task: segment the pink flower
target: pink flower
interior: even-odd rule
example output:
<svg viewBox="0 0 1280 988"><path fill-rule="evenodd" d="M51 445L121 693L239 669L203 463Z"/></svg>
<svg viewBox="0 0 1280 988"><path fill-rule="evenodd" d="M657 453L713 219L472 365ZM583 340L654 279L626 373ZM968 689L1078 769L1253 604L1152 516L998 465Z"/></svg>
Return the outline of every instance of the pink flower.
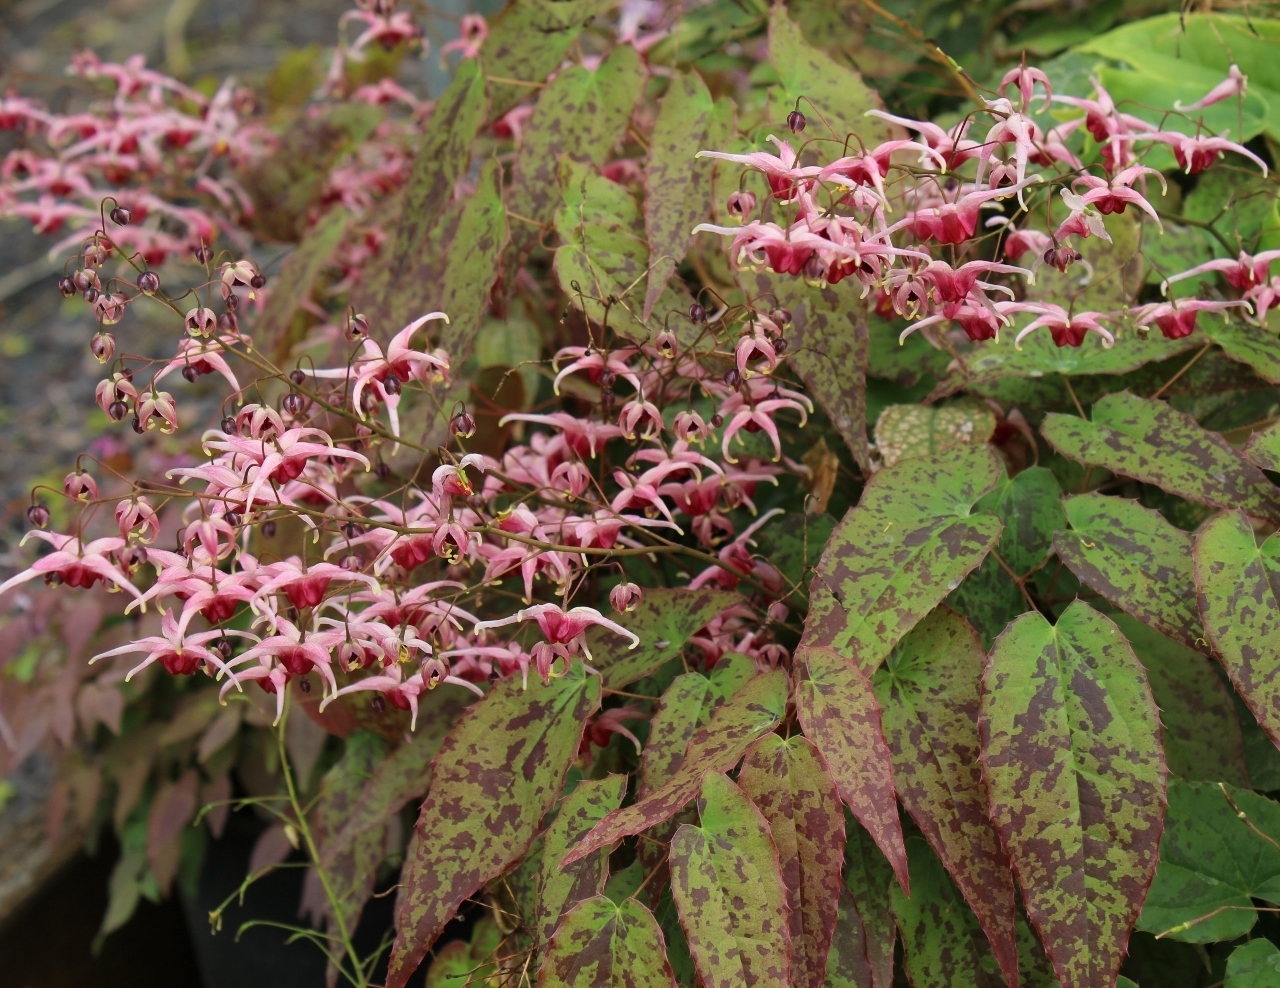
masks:
<svg viewBox="0 0 1280 988"><path fill-rule="evenodd" d="M36 530L27 533L19 545L34 537L52 545L55 550L39 559L29 567L0 584L0 594L37 577L54 578L71 587L90 588L100 580L105 580L124 590L141 603L142 594L109 556L128 548L125 540L118 537L99 538L84 545L80 537Z"/></svg>
<svg viewBox="0 0 1280 988"><path fill-rule="evenodd" d="M336 581L343 583L360 582L368 586L375 594L380 590L377 580L365 574L349 571L333 564L321 562L303 566L297 556L261 567L258 578L264 581L250 600L251 604L268 595L282 591L293 606L299 609L317 606L322 602L331 582Z"/></svg>
<svg viewBox="0 0 1280 988"><path fill-rule="evenodd" d="M185 339L180 342L177 355L160 369L152 380L154 384L176 370L181 370L188 379L216 372L225 378L237 394L241 391L238 381L223 356L224 350L241 341L234 337L224 336L217 340L205 340L194 338Z"/></svg>
<svg viewBox="0 0 1280 988"><path fill-rule="evenodd" d="M941 154L947 171L953 171L963 162L976 156L983 145L965 137L973 121L972 116L967 116L948 131L929 121L918 121L893 115L881 110L868 110L866 115L878 117L917 132L924 141L927 147Z"/></svg>
<svg viewBox="0 0 1280 988"><path fill-rule="evenodd" d="M1046 303L1035 303L1026 305L1026 311L1039 312L1039 316L1020 331L1015 339L1015 347L1020 348L1021 341L1037 328L1048 327L1055 343L1059 347L1068 346L1077 347L1081 346L1088 332L1094 332L1102 337L1104 347L1114 346L1114 336L1098 322L1106 316L1097 312L1085 312L1073 316L1060 306Z"/></svg>
<svg viewBox="0 0 1280 988"><path fill-rule="evenodd" d="M559 605L552 603L544 603L525 608L505 618L479 622L473 630L477 633L490 629L530 620L536 621L547 644L577 646L589 661L591 657L585 641L585 629L591 626L598 625L630 640L629 648L633 649L640 644L640 638L628 629L605 617L597 609L581 606L572 608L566 611Z"/></svg>
<svg viewBox="0 0 1280 988"><path fill-rule="evenodd" d="M435 688L441 682L464 687L482 697L485 693L472 682L443 672L438 663L432 664L429 660L415 673L405 678L403 665L398 663L391 666L381 675L370 676L334 692L321 703L321 710L338 697L362 691L375 691L381 693L395 708L411 711L411 731L416 729L416 720L418 713L418 699L423 693Z"/></svg>
<svg viewBox="0 0 1280 988"><path fill-rule="evenodd" d="M461 18L458 38L445 44L441 49L441 58L453 51L458 51L463 59L476 58L484 41L490 32L484 17L478 14L466 14Z"/></svg>
<svg viewBox="0 0 1280 988"><path fill-rule="evenodd" d="M1015 195L1029 185L1041 180L1038 175L1009 186L965 193L955 202L918 210L906 219L890 228L890 232L906 225L920 239L933 240L942 245L961 243L973 237L977 225L980 209L986 202Z"/></svg>
<svg viewBox="0 0 1280 988"><path fill-rule="evenodd" d="M1020 92L1022 112L1026 112L1031 102L1035 85L1040 84L1044 91L1044 100L1041 110L1046 112L1051 105L1052 85L1047 75L1041 69L1026 66L1025 63L1006 72L998 87L997 92L1000 97L1004 97L1007 89L1012 84L1016 84Z"/></svg>
<svg viewBox="0 0 1280 988"><path fill-rule="evenodd" d="M161 617L162 635L140 638L128 644L100 653L89 660L91 664L105 658L133 652L147 652L147 658L127 673L124 681L129 682L135 674L158 661L170 675L193 675L202 665L211 676L211 670L217 670L220 675L232 675L218 650L207 647L209 643L229 635L237 636L257 642L257 636L243 631L217 629L189 636L185 635L169 610L165 610Z"/></svg>
<svg viewBox="0 0 1280 988"><path fill-rule="evenodd" d="M1233 63L1230 67L1227 78L1215 86L1204 96L1196 102L1184 106L1179 101L1175 101L1174 108L1180 111L1185 111L1202 109L1235 96L1243 96L1247 91L1247 76L1242 73L1237 65Z"/></svg>
<svg viewBox="0 0 1280 988"><path fill-rule="evenodd" d="M781 140L770 134L766 139L778 148L777 155L762 151L743 154L735 154L706 150L699 151L694 157L723 160L751 167L764 174L774 197L781 202L789 202L795 199L806 181L818 175L822 169L816 166L799 166L796 153L787 142Z"/></svg>
<svg viewBox="0 0 1280 988"><path fill-rule="evenodd" d="M1074 180L1073 187L1085 187L1088 191L1068 202L1067 193L1063 190L1063 198L1073 210L1083 207L1094 206L1104 215L1124 212L1128 204L1135 204L1145 211L1160 227L1160 217L1144 196L1130 187L1136 181L1148 174L1153 174L1160 180L1163 192L1167 192L1167 186L1162 175L1154 169L1141 165L1134 165L1115 174L1109 181L1092 175L1084 175Z"/></svg>
<svg viewBox="0 0 1280 988"><path fill-rule="evenodd" d="M1211 271L1222 273L1232 288L1243 292L1248 291L1265 282L1269 276L1269 269L1272 262L1280 258L1280 250L1270 250L1252 256L1241 250L1237 259L1215 259L1177 274L1165 280L1162 284L1162 291L1167 291L1168 285Z"/></svg>
<svg viewBox="0 0 1280 988"><path fill-rule="evenodd" d="M643 595L640 587L633 583L625 582L617 585L610 591L610 602L614 609L620 613L626 613L634 610L638 607Z"/></svg>
<svg viewBox="0 0 1280 988"><path fill-rule="evenodd" d="M1145 327L1154 322L1167 339L1178 339L1190 335L1195 329L1197 313L1201 311L1218 311L1233 307L1249 307L1249 303L1243 300L1225 301L1212 301L1197 299L1184 299L1144 305L1133 311L1136 327Z"/></svg>
<svg viewBox="0 0 1280 988"><path fill-rule="evenodd" d="M369 461L360 453L335 445L327 433L320 429L299 427L280 431L270 437L259 438L228 436L212 433L206 436L204 443L206 450L216 450L229 455L230 463L237 472L243 473L246 467L256 467L244 498L247 514L264 484L284 484L300 476L312 457L353 460L362 464L367 471L370 467ZM311 437L320 438L321 442L307 441Z"/></svg>
<svg viewBox="0 0 1280 988"><path fill-rule="evenodd" d="M726 419L721 446L722 455L727 462L736 464L737 460L730 452L731 441L743 428L749 432L764 431L773 443L775 461L781 458L781 444L774 418L777 412L784 410L796 411L800 416L800 427L804 426L812 406L807 397L796 392L780 388L774 393L766 389L769 382L764 378L753 378L750 383L759 382L763 387L745 387L733 393L720 407L720 414Z"/></svg>
<svg viewBox="0 0 1280 988"><path fill-rule="evenodd" d="M661 413L654 404L641 396L626 403L619 414L619 426L623 438L630 442L640 440L647 441L655 438L662 432L663 424Z"/></svg>
<svg viewBox="0 0 1280 988"><path fill-rule="evenodd" d="M1269 172L1265 162L1244 146L1227 140L1228 130L1216 136L1200 135L1188 135L1175 132L1161 132L1149 135L1151 139L1169 144L1179 165L1188 174L1196 174L1209 167L1226 152L1232 152L1248 158L1258 165L1264 176Z"/></svg>

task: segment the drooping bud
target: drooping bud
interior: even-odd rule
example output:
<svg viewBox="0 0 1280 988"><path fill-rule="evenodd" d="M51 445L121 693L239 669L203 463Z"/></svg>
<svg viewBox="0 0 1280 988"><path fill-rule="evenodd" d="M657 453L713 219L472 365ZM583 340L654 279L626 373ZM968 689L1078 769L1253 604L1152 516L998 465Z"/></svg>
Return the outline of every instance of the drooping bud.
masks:
<svg viewBox="0 0 1280 988"><path fill-rule="evenodd" d="M145 271L138 278L137 283L139 290L150 297L160 291L161 285L159 277L152 271Z"/></svg>
<svg viewBox="0 0 1280 988"><path fill-rule="evenodd" d="M775 354L780 356L785 353L789 344L787 338L779 337L772 342L773 343Z"/></svg>
<svg viewBox="0 0 1280 988"><path fill-rule="evenodd" d="M190 383L194 383L199 378L199 373L193 365L187 364L189 365L184 366L181 372L184 379Z"/></svg>
<svg viewBox="0 0 1280 988"><path fill-rule="evenodd" d="M740 372L735 368L728 369L723 376L725 384L734 389L738 388L741 383L742 379Z"/></svg>
<svg viewBox="0 0 1280 988"><path fill-rule="evenodd" d="M264 538L272 538L275 536L277 529L277 523L273 520L268 520L263 523L261 527L261 532Z"/></svg>
<svg viewBox="0 0 1280 988"><path fill-rule="evenodd" d="M27 510L27 517L30 523L38 529L42 529L46 528L50 520L50 513L47 507L41 503L34 503Z"/></svg>
<svg viewBox="0 0 1280 988"><path fill-rule="evenodd" d="M113 223L122 226L129 225L132 218L131 210L126 207L118 206L111 210L109 215Z"/></svg>
<svg viewBox="0 0 1280 988"><path fill-rule="evenodd" d="M205 264L211 260L213 255L212 249L206 245L203 244L193 249L193 256L198 263Z"/></svg>
<svg viewBox="0 0 1280 988"><path fill-rule="evenodd" d="M601 401L603 406L607 408L611 408L616 404L617 396L615 392L606 388L601 394Z"/></svg>
<svg viewBox="0 0 1280 988"><path fill-rule="evenodd" d="M82 297L85 302L91 304L97 301L100 294L96 288L90 287L82 291Z"/></svg>
<svg viewBox="0 0 1280 988"><path fill-rule="evenodd" d="M221 422L221 428L225 435L235 435L237 431L236 422L235 418L231 416L225 416Z"/></svg>
<svg viewBox="0 0 1280 988"><path fill-rule="evenodd" d="M291 392L283 398L282 408L288 415L297 415L301 413L305 406L305 401L302 395L295 392Z"/></svg>
<svg viewBox="0 0 1280 988"><path fill-rule="evenodd" d="M614 609L620 613L627 613L636 609L643 596L641 588L635 584L627 582L615 586L610 593L610 602Z"/></svg>
<svg viewBox="0 0 1280 988"><path fill-rule="evenodd" d="M243 518L239 512L232 511L228 511L224 517L227 523L234 527L238 527L242 524Z"/></svg>
<svg viewBox="0 0 1280 988"><path fill-rule="evenodd" d="M792 321L792 315L790 311L782 306L770 312L770 319L779 327L785 327L790 325Z"/></svg>
<svg viewBox="0 0 1280 988"><path fill-rule="evenodd" d="M194 337L198 336L203 337L208 336L218 324L218 318L212 309L201 307L189 309L184 318L184 323L187 333Z"/></svg>
<svg viewBox="0 0 1280 988"><path fill-rule="evenodd" d="M820 257L815 254L808 259L804 266L804 275L807 280L812 281L822 281L826 272L826 268Z"/></svg>
<svg viewBox="0 0 1280 988"><path fill-rule="evenodd" d="M477 426L474 417L464 410L451 417L449 426L451 434L462 439L467 439L475 434Z"/></svg>
<svg viewBox="0 0 1280 988"><path fill-rule="evenodd" d="M298 688L301 693L306 694L310 693L312 689L312 685L310 680L306 678L303 678L298 681Z"/></svg>
<svg viewBox="0 0 1280 988"><path fill-rule="evenodd" d="M238 327L238 322L236 316L231 312L223 312L217 318L217 327L222 330L235 332Z"/></svg>
<svg viewBox="0 0 1280 988"><path fill-rule="evenodd" d="M616 384L617 376L615 372L606 369L600 373L599 383L602 388L609 389L613 388Z"/></svg>
<svg viewBox="0 0 1280 988"><path fill-rule="evenodd" d="M362 340L368 337L370 329L367 317L361 313L357 313L352 318L348 327L347 334L348 339L353 342Z"/></svg>
<svg viewBox="0 0 1280 988"><path fill-rule="evenodd" d="M377 479L385 481L391 477L391 468L384 462L378 462L374 468L374 472Z"/></svg>
<svg viewBox="0 0 1280 988"><path fill-rule="evenodd" d="M723 417L719 412L713 414L710 420L710 426L713 428L720 428L723 424Z"/></svg>
<svg viewBox="0 0 1280 988"><path fill-rule="evenodd" d="M91 352L101 365L110 361L114 354L116 346L116 340L113 334L104 331L98 333L91 339L90 348Z"/></svg>
<svg viewBox="0 0 1280 988"><path fill-rule="evenodd" d="M755 194L749 191L741 191L730 194L726 207L729 214L743 219L754 212L757 202Z"/></svg>
<svg viewBox="0 0 1280 988"><path fill-rule="evenodd" d="M255 290L260 289L266 285L266 277L260 273L253 275L250 279L250 287Z"/></svg>
<svg viewBox="0 0 1280 988"><path fill-rule="evenodd" d="M382 381L383 390L389 395L397 395L401 393L402 389L402 383L399 377L394 374L388 374Z"/></svg>
<svg viewBox="0 0 1280 988"><path fill-rule="evenodd" d="M807 120L804 114L797 109L790 112L787 118L787 126L792 133L800 133L807 127Z"/></svg>
<svg viewBox="0 0 1280 988"><path fill-rule="evenodd" d="M295 385L300 386L306 381L306 374L300 369L294 369L289 375L289 380Z"/></svg>
<svg viewBox="0 0 1280 988"><path fill-rule="evenodd" d="M72 278L64 276L58 279L58 288L63 297L69 297L77 292L76 285Z"/></svg>
<svg viewBox="0 0 1280 988"><path fill-rule="evenodd" d="M770 622L777 623L785 623L789 615L789 609L786 605L779 601L775 601L769 605L767 612L767 617Z"/></svg>
<svg viewBox="0 0 1280 988"><path fill-rule="evenodd" d="M115 400L108 405L107 412L108 416L114 421L122 421L128 411L128 407L126 403L120 400Z"/></svg>
<svg viewBox="0 0 1280 988"><path fill-rule="evenodd" d="M705 307L695 301L690 307L688 311L689 319L695 324L700 324L705 322L707 318L707 313Z"/></svg>
<svg viewBox="0 0 1280 988"><path fill-rule="evenodd" d="M669 331L665 330L656 337L655 345L658 351L662 356L668 359L674 358L676 351L676 340L674 334Z"/></svg>
<svg viewBox="0 0 1280 988"><path fill-rule="evenodd" d="M233 291L224 298L224 303L228 311L234 313L238 308L240 301L238 296Z"/></svg>
<svg viewBox="0 0 1280 988"><path fill-rule="evenodd" d="M1069 246L1051 247L1044 252L1043 261L1063 273L1074 263L1082 258L1081 253Z"/></svg>

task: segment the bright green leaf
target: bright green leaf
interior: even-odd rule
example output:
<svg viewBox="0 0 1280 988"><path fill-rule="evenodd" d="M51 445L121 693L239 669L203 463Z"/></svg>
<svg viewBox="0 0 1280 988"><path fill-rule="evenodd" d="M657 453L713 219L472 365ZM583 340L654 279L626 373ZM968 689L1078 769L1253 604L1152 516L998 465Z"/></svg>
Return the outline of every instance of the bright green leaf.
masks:
<svg viewBox="0 0 1280 988"><path fill-rule="evenodd" d="M1280 983L1280 950L1268 940L1259 938L1235 949L1229 958L1223 988L1271 988Z"/></svg>
<svg viewBox="0 0 1280 988"><path fill-rule="evenodd" d="M507 239L507 218L501 195L501 170L496 159L490 159L482 168L473 194L463 206L447 258L437 304L449 317L449 324L439 331L438 341L454 361L460 363L469 355L484 314L489 307L489 294L495 278L499 259Z"/></svg>

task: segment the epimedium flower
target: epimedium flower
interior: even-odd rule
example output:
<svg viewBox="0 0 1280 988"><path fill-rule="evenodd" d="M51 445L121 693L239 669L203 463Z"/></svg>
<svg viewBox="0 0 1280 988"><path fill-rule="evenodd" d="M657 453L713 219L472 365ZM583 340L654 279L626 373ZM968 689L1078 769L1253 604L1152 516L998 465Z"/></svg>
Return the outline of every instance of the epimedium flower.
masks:
<svg viewBox="0 0 1280 988"><path fill-rule="evenodd" d="M141 604L142 595L112 557L128 547L126 541L118 537L99 538L85 543L80 536L35 530L27 533L19 544L23 545L32 537L49 543L54 550L36 560L31 566L0 583L0 594L37 577L52 579L72 587L89 588L99 581L105 581L133 596Z"/></svg>
<svg viewBox="0 0 1280 988"><path fill-rule="evenodd" d="M360 692L375 691L379 693L396 708L409 711L411 715L410 731L416 730L416 721L418 714L418 697L442 683L446 683L463 687L482 697L485 693L469 680L450 674L440 674L440 669L429 669L425 662L418 671L406 677L404 666L400 664L392 665L383 673L369 676L338 690L321 702L321 710L340 697Z"/></svg>
<svg viewBox="0 0 1280 988"><path fill-rule="evenodd" d="M1088 333L1092 332L1100 335L1104 347L1114 346L1114 335L1099 322L1107 316L1101 313L1091 311L1072 315L1059 305L1047 303L1031 303L1023 310L1039 314L1015 336L1015 347L1020 348L1021 341L1036 329L1043 327L1048 328L1056 345L1080 347Z"/></svg>
<svg viewBox="0 0 1280 988"><path fill-rule="evenodd" d="M1143 305L1131 311L1135 327L1140 328L1155 324L1167 339L1178 339L1190 335L1196 327L1197 313L1204 311L1220 311L1235 307L1250 308L1250 303L1244 300L1216 301L1197 299L1182 299Z"/></svg>
<svg viewBox="0 0 1280 988"><path fill-rule="evenodd" d="M161 615L161 635L144 637L124 645L99 653L89 660L91 664L110 657L137 652L147 652L146 658L125 675L126 683L144 669L158 661L169 675L190 676L202 668L212 676L215 669L219 677L226 675L234 679L220 651L211 644L230 635L258 642L258 637L249 632L232 629L216 629L191 635L186 634L167 608Z"/></svg>
<svg viewBox="0 0 1280 988"><path fill-rule="evenodd" d="M640 644L640 639L635 633L604 616L594 608L579 605L566 610L556 603L546 603L524 608L512 615L496 620L481 621L473 627L476 633L529 620L535 620L547 644L573 646L581 651L590 662L591 656L586 644L585 632L588 627L600 626L630 640L628 648L633 649Z"/></svg>

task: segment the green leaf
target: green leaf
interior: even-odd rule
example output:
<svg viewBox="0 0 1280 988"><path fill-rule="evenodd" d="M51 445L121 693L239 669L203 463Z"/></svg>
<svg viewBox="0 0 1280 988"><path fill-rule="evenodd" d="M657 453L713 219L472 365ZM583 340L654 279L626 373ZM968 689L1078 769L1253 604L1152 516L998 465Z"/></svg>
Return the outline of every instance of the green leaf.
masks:
<svg viewBox="0 0 1280 988"><path fill-rule="evenodd" d="M550 943L563 914L576 903L602 893L608 878L608 859L605 853L583 859L566 868L559 867L561 858L587 834L606 814L619 806L626 791L626 775L610 775L604 779L583 781L563 800L556 818L545 833L539 889L536 933L539 943Z"/></svg>
<svg viewBox="0 0 1280 988"><path fill-rule="evenodd" d="M785 740L776 734L765 735L746 753L737 782L766 819L778 855L789 908L791 955L791 984L796 988L823 988L837 912L845 845L844 813L837 792L812 743L798 735Z"/></svg>
<svg viewBox="0 0 1280 988"><path fill-rule="evenodd" d="M893 978L896 927L891 909L890 887L894 880L893 870L866 830L853 820L847 820L844 881L856 914L856 928L870 976L870 988L890 988ZM841 932L839 924L833 942L833 953L840 948L842 956L850 952L849 946L839 947L838 942ZM866 988L866 984L860 982L857 988Z"/></svg>
<svg viewBox="0 0 1280 988"><path fill-rule="evenodd" d="M512 79L530 83L540 83L561 65L571 46L585 27L617 5L618 0L517 0L507 4L498 17L489 21L490 32L481 47L479 61L488 75L497 79ZM495 81L492 85L491 103L488 119L497 119L530 96L530 87Z"/></svg>
<svg viewBox="0 0 1280 988"><path fill-rule="evenodd" d="M564 918L549 943L547 953L538 973L538 986L548 988L674 988L675 980L666 956L662 933L653 915L638 900L626 899L617 905L602 894L579 903Z"/></svg>
<svg viewBox="0 0 1280 988"><path fill-rule="evenodd" d="M630 805L611 812L563 859L562 866L567 866L627 836L635 835L671 817L697 795L704 773L731 771L750 745L782 721L787 701L787 676L784 670L777 669L754 677L713 712L710 722L692 735L680 766L665 782Z"/></svg>
<svg viewBox="0 0 1280 988"><path fill-rule="evenodd" d="M605 689L620 689L653 674L668 662L678 657L690 638L705 627L711 620L742 600L737 593L713 589L695 590L656 588L646 589L640 603L634 611L618 617L618 622L640 638L640 644L634 649L627 648L627 641L606 629L594 627L587 632L587 642L592 658L592 666L600 672Z"/></svg>
<svg viewBox="0 0 1280 988"><path fill-rule="evenodd" d="M981 767L978 722L981 683L985 658L975 633L959 615L940 607L911 631L875 676L874 685L882 709L885 734L892 754L894 778L900 798L974 911L1007 980L1013 984L1017 974L1016 895L1008 862L988 812L989 798ZM932 983L915 978L913 984Z"/></svg>
<svg viewBox="0 0 1280 988"><path fill-rule="evenodd" d="M693 986L697 984L697 975L685 934L681 926L678 912L672 893L671 885L668 881L661 888L655 915L666 939L667 947L667 956L679 985L684 986Z"/></svg>
<svg viewBox="0 0 1280 988"><path fill-rule="evenodd" d="M875 446L883 466L890 466L907 457L932 455L957 445L986 443L992 436L996 424L995 415L986 404L976 399L964 399L945 405L889 405L880 414L874 427Z"/></svg>
<svg viewBox="0 0 1280 988"><path fill-rule="evenodd" d="M869 458L866 428L866 374L868 363L869 335L866 306L855 278L817 290L798 278L764 272L753 274L743 272L738 278L746 292L761 300L770 296L791 313L792 321L787 331L789 362L842 436L859 468L869 473Z"/></svg>
<svg viewBox="0 0 1280 988"><path fill-rule="evenodd" d="M1158 716L1144 672L1115 624L1078 600L1064 611L1054 627L1037 611L1020 616L994 644L984 677L981 717L982 763L990 794L992 817L1017 874L1025 907L1065 988L1108 984L1117 971L1155 865L1164 808L1165 766L1160 746Z"/></svg>
<svg viewBox="0 0 1280 988"><path fill-rule="evenodd" d="M508 237L507 217L501 194L501 169L496 159L489 159L480 171L475 191L462 207L456 232L449 248L437 304L449 317L449 324L439 331L439 342L457 366L469 356L483 317L488 308L490 291L495 279L499 259Z"/></svg>
<svg viewBox="0 0 1280 988"><path fill-rule="evenodd" d="M845 884L840 884L837 917L832 938L824 984L825 988L871 988L872 982L871 968L866 955L866 933L853 896Z"/></svg>
<svg viewBox="0 0 1280 988"><path fill-rule="evenodd" d="M389 988L402 988L462 902L524 854L533 840L540 820L556 799L568 768L576 756L586 720L599 707L600 681L575 662L564 676L544 684L535 681L524 690L518 677L499 681L483 700L470 707L444 742L434 762L432 784L418 817L416 851L406 864L402 879L406 889L398 914L387 980Z"/></svg>
<svg viewBox="0 0 1280 988"><path fill-rule="evenodd" d="M827 647L802 646L795 652L796 712L805 735L818 749L842 800L870 835L893 867L900 884L907 884L906 862L892 776L891 757L881 728L881 711L867 677L854 661Z"/></svg>
<svg viewBox="0 0 1280 988"><path fill-rule="evenodd" d="M280 360L287 359L292 346L300 341L289 332L299 306L310 299L314 284L344 235L350 216L344 209L336 208L326 214L315 227L308 231L296 249L282 264L280 272L272 281L271 291L254 328L255 344L258 349Z"/></svg>
<svg viewBox="0 0 1280 988"><path fill-rule="evenodd" d="M714 138L708 139L707 133L713 111L713 98L699 74L692 71L675 74L660 104L650 141L646 165L645 229L649 245L649 271L643 311L646 319L650 317L670 277L684 257L693 237L692 228L710 212L711 185L713 162L695 159L697 152L709 146L716 146L728 136L729 127L720 126Z"/></svg>
<svg viewBox="0 0 1280 988"><path fill-rule="evenodd" d="M1161 713L1163 745L1171 774L1184 779L1202 781L1222 781L1247 788L1250 782L1241 727L1231 692L1207 657L1167 637L1128 615L1120 614L1113 617L1147 672L1156 704Z"/></svg>
<svg viewBox="0 0 1280 988"><path fill-rule="evenodd" d="M1257 898L1280 904L1280 819L1280 805L1259 795L1214 784L1171 781L1169 788L1169 805L1159 864L1139 924L1139 929L1180 941L1202 943L1235 939L1249 933L1257 918L1252 899ZM1228 800L1228 795L1247 816L1247 821L1240 819Z"/></svg>
<svg viewBox="0 0 1280 988"><path fill-rule="evenodd" d="M1268 940L1259 938L1235 949L1228 959L1225 979L1223 988L1271 988L1280 982L1280 950Z"/></svg>
<svg viewBox="0 0 1280 988"><path fill-rule="evenodd" d="M1272 535L1259 548L1251 525L1242 512L1228 512L1215 517L1205 524L1194 543L1194 567L1200 609L1206 635L1237 691L1271 739L1280 744L1280 685L1275 676L1275 643L1280 635L1280 606L1275 589L1280 579L1280 539Z"/></svg>
<svg viewBox="0 0 1280 988"><path fill-rule="evenodd" d="M1267 428L1253 433L1246 444L1244 454L1252 463L1266 470L1280 471L1280 422Z"/></svg>
<svg viewBox="0 0 1280 988"><path fill-rule="evenodd" d="M641 780L637 795L645 795L669 779L683 764L687 746L695 731L707 725L714 709L721 705L754 675L754 661L740 654L728 653L717 662L709 677L693 671L677 677L662 696L658 709L651 721L641 761Z"/></svg>
<svg viewBox="0 0 1280 988"><path fill-rule="evenodd" d="M1000 535L1001 523L992 514L972 514L978 501L998 485L1004 469L989 447L965 445L928 457L913 458L877 472L864 489L860 502L838 523L819 564L811 589L811 603L804 634L805 644L829 646L853 656L866 674L875 670L902 636L953 590L979 564Z"/></svg>
<svg viewBox="0 0 1280 988"><path fill-rule="evenodd" d="M1267 328L1236 320L1205 319L1204 334L1221 348L1223 352L1234 361L1248 365L1259 377L1272 384L1280 383L1280 342L1274 332Z"/></svg>
<svg viewBox="0 0 1280 988"><path fill-rule="evenodd" d="M541 92L523 137L512 175L508 201L513 216L511 261L518 264L539 241L545 227L551 223L562 200L558 174L558 153L601 166L624 130L644 86L645 66L633 47L625 44L611 51L594 73L582 66L573 66L561 72Z"/></svg>
<svg viewBox="0 0 1280 988"><path fill-rule="evenodd" d="M670 855L673 894L698 973L707 988L789 988L789 936L787 896L767 821L741 790L721 773L709 770L702 785L699 802L700 826L681 825L671 842Z"/></svg>
<svg viewBox="0 0 1280 988"><path fill-rule="evenodd" d="M1091 493L1065 498L1063 504L1071 528L1054 534L1053 547L1061 560L1081 582L1102 594L1107 600L1166 635L1193 646L1201 636L1201 622L1194 603L1195 587L1191 562L1192 536L1170 524L1157 512L1131 500Z"/></svg>
<svg viewBox="0 0 1280 988"><path fill-rule="evenodd" d="M781 124L800 98L804 97L799 106L810 120L809 132L842 141L850 134L856 135L863 146L872 147L899 135L896 128L886 121L865 115L867 110L882 108L882 103L875 91L866 86L857 72L838 63L829 56L806 42L800 29L789 17L784 7L775 5L769 23L769 58L779 77L780 86L771 91L767 118L775 126Z"/></svg>
<svg viewBox="0 0 1280 988"><path fill-rule="evenodd" d="M423 131L399 210L400 221L384 259L376 267L376 274L358 295L358 308L366 313L377 333L393 334L410 321L438 306L429 304L438 297L445 264L444 224L457 182L469 169L471 144L481 124L486 104L485 76L477 59L462 62L451 84L438 101Z"/></svg>
<svg viewBox="0 0 1280 988"><path fill-rule="evenodd" d="M1216 507L1240 508L1255 516L1280 521L1280 493L1256 467L1246 461L1218 435L1202 428L1193 418L1161 401L1144 399L1124 392L1108 395L1094 405L1092 422L1055 412L1046 416L1041 433L1058 451L1069 458L1151 484L1188 500Z"/></svg>

